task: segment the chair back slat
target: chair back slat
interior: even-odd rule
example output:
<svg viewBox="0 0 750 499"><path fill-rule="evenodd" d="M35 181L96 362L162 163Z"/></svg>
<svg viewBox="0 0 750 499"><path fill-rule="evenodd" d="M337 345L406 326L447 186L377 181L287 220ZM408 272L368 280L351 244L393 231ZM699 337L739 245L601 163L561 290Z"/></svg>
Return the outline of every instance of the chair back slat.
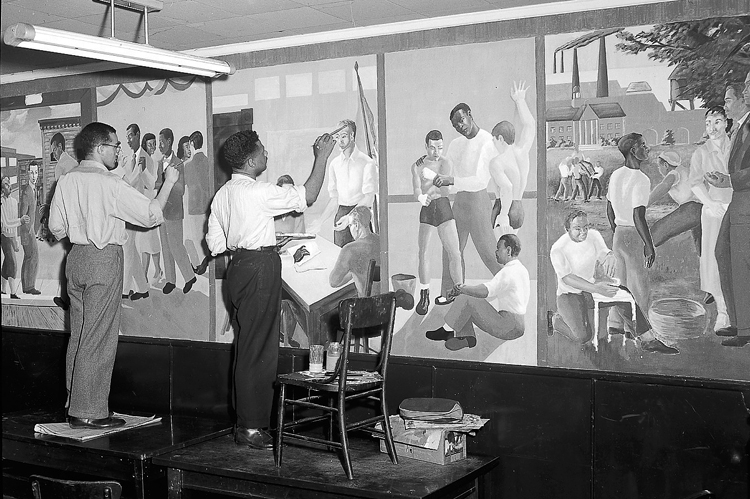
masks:
<svg viewBox="0 0 750 499"><path fill-rule="evenodd" d="M67 480L58 479L37 475L31 475L31 481L32 491L34 499L120 499L122 492L122 488L121 484L115 481L101 481Z"/></svg>

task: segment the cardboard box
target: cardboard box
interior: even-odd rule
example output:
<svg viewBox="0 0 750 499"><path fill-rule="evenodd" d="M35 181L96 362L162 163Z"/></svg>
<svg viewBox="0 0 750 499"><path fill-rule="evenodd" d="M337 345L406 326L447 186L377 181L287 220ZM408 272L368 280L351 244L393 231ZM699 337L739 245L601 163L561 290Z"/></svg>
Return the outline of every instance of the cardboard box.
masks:
<svg viewBox="0 0 750 499"><path fill-rule="evenodd" d="M399 457L405 457L443 465L461 460L466 458L466 434L443 429L405 429L403 421L399 416L391 416L390 419L396 452ZM380 442L380 451L387 453L384 438Z"/></svg>
<svg viewBox="0 0 750 499"><path fill-rule="evenodd" d="M396 450L397 456L409 458L433 463L443 465L458 461L466 458L466 434L442 430L409 430L412 431L424 431L437 433L439 442L438 447L434 449L413 444L399 442L394 434L394 445ZM382 438L380 441L380 449L382 453L387 453L385 442Z"/></svg>

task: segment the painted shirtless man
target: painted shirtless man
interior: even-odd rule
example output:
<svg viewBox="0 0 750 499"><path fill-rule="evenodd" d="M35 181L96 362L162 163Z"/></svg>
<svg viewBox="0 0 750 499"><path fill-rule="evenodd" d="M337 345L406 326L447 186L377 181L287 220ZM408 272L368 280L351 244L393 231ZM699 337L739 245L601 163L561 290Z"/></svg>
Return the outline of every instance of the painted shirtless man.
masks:
<svg viewBox="0 0 750 499"><path fill-rule="evenodd" d="M454 282L459 284L464 283L457 228L448 196L448 187L437 187L432 183L436 175L449 175L451 171L450 162L442 155L443 147L443 138L440 131L432 130L426 135L425 142L426 155L415 162L411 168L414 193L421 205L418 238L418 270L420 286L420 298L415 311L420 315L425 315L428 311L430 301L429 292L430 275L429 268L429 257L426 253L432 236L436 229L444 250L447 255L450 275Z"/></svg>
<svg viewBox="0 0 750 499"><path fill-rule="evenodd" d="M497 197L494 204L491 216L492 225L495 229L495 235L499 236L506 233L517 233L517 229L523 224L524 218L522 199L528 180L530 165L529 153L536 133L536 122L525 100L527 89L526 82L522 81L518 83L514 82L511 97L515 103L521 124L521 129L518 135L513 124L508 121L502 121L496 124L491 133L495 147L499 154L492 159L489 167L490 173L498 188Z"/></svg>

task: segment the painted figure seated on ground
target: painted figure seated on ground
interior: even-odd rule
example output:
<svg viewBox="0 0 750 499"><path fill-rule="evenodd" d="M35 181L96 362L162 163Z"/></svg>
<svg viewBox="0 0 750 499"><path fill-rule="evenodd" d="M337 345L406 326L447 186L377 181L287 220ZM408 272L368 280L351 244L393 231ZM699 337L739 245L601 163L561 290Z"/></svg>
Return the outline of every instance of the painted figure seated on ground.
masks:
<svg viewBox="0 0 750 499"><path fill-rule="evenodd" d="M518 258L521 250L520 240L515 234L505 234L497 241L496 258L501 268L490 281L473 286L462 284L455 285L449 292L449 296L453 301L445 317L445 324L437 330L426 331L426 337L434 341L443 341L447 349L455 351L465 348L474 348L477 343L475 325L492 336L505 340L512 340L521 337L525 330L524 318L530 295L530 281L528 272ZM497 309L489 302L497 298Z"/></svg>

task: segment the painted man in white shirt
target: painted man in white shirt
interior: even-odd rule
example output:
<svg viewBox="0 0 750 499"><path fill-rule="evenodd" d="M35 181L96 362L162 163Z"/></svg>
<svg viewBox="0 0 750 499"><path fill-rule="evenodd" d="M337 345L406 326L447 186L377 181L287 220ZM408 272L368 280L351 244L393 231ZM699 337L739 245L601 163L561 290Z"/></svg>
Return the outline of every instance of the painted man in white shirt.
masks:
<svg viewBox="0 0 750 499"><path fill-rule="evenodd" d="M610 278L615 277L616 259L613 252L608 249L599 231L590 228L586 212L579 210L572 210L566 217L564 223L565 232L550 248L550 258L557 277L557 288L556 295L557 313L553 320L553 329L571 340L582 344L592 339L597 330L598 325L593 323L594 309L593 292L612 298L619 289L611 280L602 279L598 282L594 281L597 267L601 267L601 274Z"/></svg>
<svg viewBox="0 0 750 499"><path fill-rule="evenodd" d="M618 148L625 159L625 164L613 172L610 178L607 196L607 216L613 232L613 251L617 259L617 264L615 277L631 292L636 304L636 328L634 332L631 316L622 312L620 308L614 307L610 310L608 320L608 330L610 334L629 334L635 336L644 351L668 354L678 354L678 349L666 345L656 338L645 316L648 310L650 288L648 270L653 265L656 255L650 231L646 221L645 214L650 192L650 180L641 170L641 165L648 161L649 148L641 134L631 132L618 140Z"/></svg>
<svg viewBox="0 0 750 499"><path fill-rule="evenodd" d="M474 348L477 343L474 325L491 335L502 340L512 340L521 337L525 332L524 318L530 295L530 281L528 271L518 259L521 249L521 243L517 236L512 234L504 234L498 240L495 253L497 263L502 267L490 281L473 286L462 284L455 285L447 295L453 302L445 317L445 323L441 328L426 332L426 337L435 341L444 341L447 349L455 351L465 348ZM489 300L498 299L498 307L496 310Z"/></svg>
<svg viewBox="0 0 750 499"><path fill-rule="evenodd" d="M343 216L347 215L356 206L364 206L372 210L374 198L378 191L378 174L376 162L366 154L359 150L355 143L356 133L356 124L350 120L343 120L338 124L345 127L336 134L335 138L341 151L339 155L331 161L328 171L329 178L328 189L330 200L318 221L310 224L310 232L318 232L322 221L328 220L336 209L334 220L334 243L338 246L342 247L346 244L353 241L352 235L346 226L339 230L335 228Z"/></svg>
<svg viewBox="0 0 750 499"><path fill-rule="evenodd" d="M482 262L494 276L501 268L494 256L495 240L490 221L491 209L487 188L490 178L489 163L498 154L490 133L477 127L468 104L460 103L452 109L450 116L451 123L460 136L450 142L446 156L452 165L453 175L438 175L432 180L435 186L440 187L452 185L456 193L453 209L459 240L459 249L462 256L470 235ZM444 294L456 284L451 277L447 255L443 251L443 265L442 290ZM444 295L436 297L435 302L438 306L452 302L449 297Z"/></svg>

